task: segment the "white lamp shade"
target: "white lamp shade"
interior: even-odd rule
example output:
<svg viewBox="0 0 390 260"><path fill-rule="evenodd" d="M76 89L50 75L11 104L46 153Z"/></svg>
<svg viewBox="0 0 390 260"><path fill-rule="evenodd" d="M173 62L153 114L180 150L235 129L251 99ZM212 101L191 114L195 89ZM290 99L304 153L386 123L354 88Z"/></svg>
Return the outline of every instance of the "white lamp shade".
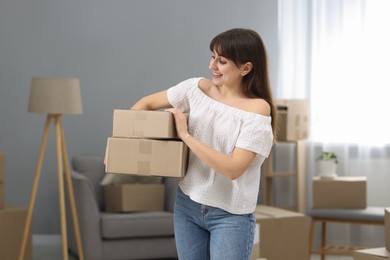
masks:
<svg viewBox="0 0 390 260"><path fill-rule="evenodd" d="M33 78L31 82L31 86L29 100L28 112L50 114L78 114L82 113L82 106L79 79L75 78Z"/></svg>

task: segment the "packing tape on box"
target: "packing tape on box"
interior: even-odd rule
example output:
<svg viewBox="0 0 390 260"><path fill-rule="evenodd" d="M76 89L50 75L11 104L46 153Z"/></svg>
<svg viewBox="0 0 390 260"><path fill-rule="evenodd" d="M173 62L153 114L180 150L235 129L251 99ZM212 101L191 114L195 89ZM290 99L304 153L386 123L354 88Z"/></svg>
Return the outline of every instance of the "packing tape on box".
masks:
<svg viewBox="0 0 390 260"><path fill-rule="evenodd" d="M139 174L146 175L150 175L150 162L146 161L138 161L137 164L137 170Z"/></svg>
<svg viewBox="0 0 390 260"><path fill-rule="evenodd" d="M138 129L137 130L135 126L132 134L134 136L140 137L144 137L144 130Z"/></svg>
<svg viewBox="0 0 390 260"><path fill-rule="evenodd" d="M137 112L139 113L135 113L134 123L133 130L133 135L136 136L140 137L144 137L145 134L143 128L144 128L143 125L138 125L139 120L140 121L144 121L147 120L147 113L142 111ZM139 128L141 129L138 129Z"/></svg>
<svg viewBox="0 0 390 260"><path fill-rule="evenodd" d="M136 121L141 120L146 120L147 118L147 113L143 111L139 111L139 112L135 114L135 119Z"/></svg>
<svg viewBox="0 0 390 260"><path fill-rule="evenodd" d="M149 140L139 140L139 153L141 154L145 154L149 155L152 154L152 142ZM137 169L140 174L146 175L150 175L150 162L148 161L137 161Z"/></svg>
<svg viewBox="0 0 390 260"><path fill-rule="evenodd" d="M139 140L139 153L142 154L152 154L152 142L147 140Z"/></svg>

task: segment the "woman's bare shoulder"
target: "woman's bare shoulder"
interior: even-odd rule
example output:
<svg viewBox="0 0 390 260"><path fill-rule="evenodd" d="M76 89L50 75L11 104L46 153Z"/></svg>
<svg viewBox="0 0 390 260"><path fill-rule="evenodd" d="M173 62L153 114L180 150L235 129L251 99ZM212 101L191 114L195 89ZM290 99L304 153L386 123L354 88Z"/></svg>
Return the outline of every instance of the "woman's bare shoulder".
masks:
<svg viewBox="0 0 390 260"><path fill-rule="evenodd" d="M247 111L259 114L266 116L270 116L271 112L271 108L268 102L263 99L257 98L255 99L248 99L248 102L246 102L246 109Z"/></svg>
<svg viewBox="0 0 390 260"><path fill-rule="evenodd" d="M203 78L199 81L198 86L203 92L207 93L212 89L213 85L212 81L206 78Z"/></svg>

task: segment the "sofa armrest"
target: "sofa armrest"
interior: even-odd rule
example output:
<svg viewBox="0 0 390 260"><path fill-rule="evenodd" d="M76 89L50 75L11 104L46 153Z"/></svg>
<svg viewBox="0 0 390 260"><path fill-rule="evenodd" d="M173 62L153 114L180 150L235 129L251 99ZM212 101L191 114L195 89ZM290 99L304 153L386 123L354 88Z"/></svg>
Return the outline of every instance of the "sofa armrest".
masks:
<svg viewBox="0 0 390 260"><path fill-rule="evenodd" d="M85 259L101 259L101 245L102 241L101 237L100 214L96 199L94 188L88 179L84 176L74 171L71 171L71 176L74 192L75 201L83 248L84 255ZM71 213L69 207L67 211L69 223L68 227L69 239L69 248L76 253L77 251L73 229L73 222L70 213Z"/></svg>
<svg viewBox="0 0 390 260"><path fill-rule="evenodd" d="M171 177L167 177L163 179L166 188L165 197L165 210L171 212L173 212L174 208L174 206L178 184L180 180L179 178Z"/></svg>

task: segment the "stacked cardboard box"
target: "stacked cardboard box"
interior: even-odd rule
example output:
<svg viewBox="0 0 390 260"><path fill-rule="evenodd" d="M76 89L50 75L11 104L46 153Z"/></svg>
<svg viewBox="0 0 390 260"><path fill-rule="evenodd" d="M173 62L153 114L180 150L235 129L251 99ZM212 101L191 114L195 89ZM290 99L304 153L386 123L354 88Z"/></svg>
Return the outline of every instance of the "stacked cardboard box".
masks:
<svg viewBox="0 0 390 260"><path fill-rule="evenodd" d="M0 151L0 209L3 209L4 207L4 178L5 164L4 153L1 153Z"/></svg>
<svg viewBox="0 0 390 260"><path fill-rule="evenodd" d="M256 217L256 221L260 226L260 236L259 240L260 248L260 257L263 257L267 259L278 260L309 260L308 238L308 234L310 219L304 214L287 210L274 207L258 205L255 212Z"/></svg>
<svg viewBox="0 0 390 260"><path fill-rule="evenodd" d="M279 141L294 141L306 139L308 136L308 104L307 100L301 99L281 99L279 100L275 100L275 103L277 110L279 122L278 123L279 126L277 135Z"/></svg>
<svg viewBox="0 0 390 260"><path fill-rule="evenodd" d="M24 231L25 220L27 215L27 208L23 207L13 206L6 206L5 208L0 210L0 259L18 259L20 249L22 240L22 236ZM32 259L32 251L31 234L29 234L25 254L24 260Z"/></svg>
<svg viewBox="0 0 390 260"><path fill-rule="evenodd" d="M114 110L113 123L113 132L112 137L108 137L106 159L106 172L111 173L134 174L152 176L179 177L183 177L186 171L188 150L187 147L176 135L175 126L173 116L170 112L160 111L128 110Z"/></svg>
<svg viewBox="0 0 390 260"><path fill-rule="evenodd" d="M343 177L336 177L331 179L316 177L313 178L312 188L313 202L313 208L332 208L353 209L366 208L367 204L367 178L365 177L341 176Z"/></svg>
<svg viewBox="0 0 390 260"><path fill-rule="evenodd" d="M186 172L188 151L187 146L178 138L173 115L169 112L163 111L127 110L116 109L113 114L113 121L112 136L108 138L106 153L106 172L109 173L145 176L183 177ZM160 183L147 184L143 183L127 183L120 185L104 186L105 202L106 211L113 212L148 211L156 211L163 210L164 206L164 202L165 186Z"/></svg>
<svg viewBox="0 0 390 260"><path fill-rule="evenodd" d="M18 259L18 257L22 240L22 236L24 231L24 227L27 214L27 207L22 207L6 205L4 197L4 187L5 165L5 154L0 152L0 259L3 260L14 259ZM31 233L29 233L27 243L24 260L28 260L32 258L32 252Z"/></svg>
<svg viewBox="0 0 390 260"><path fill-rule="evenodd" d="M112 135L113 137L128 138L140 138L163 139L178 139L174 122L174 118L170 112L162 111L133 110L126 110L116 109L113 113L113 124Z"/></svg>

